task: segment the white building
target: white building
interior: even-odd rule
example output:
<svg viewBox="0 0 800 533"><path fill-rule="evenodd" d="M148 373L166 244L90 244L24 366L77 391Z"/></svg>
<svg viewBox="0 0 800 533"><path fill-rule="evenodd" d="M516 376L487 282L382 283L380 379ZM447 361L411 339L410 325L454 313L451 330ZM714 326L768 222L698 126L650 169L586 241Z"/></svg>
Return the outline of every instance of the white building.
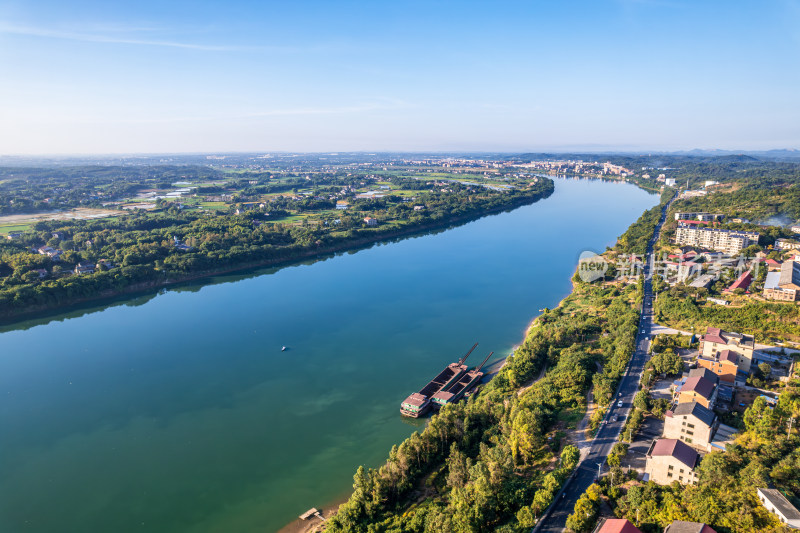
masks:
<svg viewBox="0 0 800 533"><path fill-rule="evenodd" d="M675 221L686 220L695 220L705 222L712 222L721 220L725 215L717 213L697 212L676 212L675 215Z"/></svg>
<svg viewBox="0 0 800 533"><path fill-rule="evenodd" d="M759 235L757 232L751 232L705 228L695 228L683 223L679 223L676 233L676 244L683 246L689 246L705 248L720 251L732 256L737 254L750 245L758 243Z"/></svg>
<svg viewBox="0 0 800 533"><path fill-rule="evenodd" d="M775 489L759 488L757 490L759 499L766 509L777 516L782 523L793 529L800 529L800 513L788 500L781 492Z"/></svg>

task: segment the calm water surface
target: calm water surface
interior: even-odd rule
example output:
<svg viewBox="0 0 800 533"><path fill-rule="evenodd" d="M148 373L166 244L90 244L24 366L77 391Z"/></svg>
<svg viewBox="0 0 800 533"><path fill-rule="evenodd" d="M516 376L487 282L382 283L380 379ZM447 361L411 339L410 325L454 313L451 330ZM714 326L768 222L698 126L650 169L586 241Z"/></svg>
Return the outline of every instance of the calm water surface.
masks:
<svg viewBox="0 0 800 533"><path fill-rule="evenodd" d="M248 276L217 278L213 284L177 289L104 307L2 329L0 344L0 532L225 532L274 531L312 506L320 506L347 493L358 464L380 465L389 449L423 424L401 419L398 403L479 340L473 364L493 349L496 357L507 355L539 308L555 305L569 290L569 280L581 250L602 250L658 198L627 184L559 179L553 196L535 204L438 233L390 243L316 262Z"/></svg>

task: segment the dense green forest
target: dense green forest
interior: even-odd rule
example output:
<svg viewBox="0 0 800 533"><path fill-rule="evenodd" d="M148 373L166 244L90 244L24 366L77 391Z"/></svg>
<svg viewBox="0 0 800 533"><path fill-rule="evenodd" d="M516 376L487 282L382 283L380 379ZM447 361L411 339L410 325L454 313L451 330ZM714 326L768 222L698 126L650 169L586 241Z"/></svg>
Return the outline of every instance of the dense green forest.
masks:
<svg viewBox="0 0 800 533"><path fill-rule="evenodd" d="M534 322L525 339L494 378L465 402L445 405L421 433L416 433L391 450L387 463L378 469L359 469L354 478L354 493L327 522L327 531L465 532L520 531L533 526L577 463L578 449L564 443L565 420L579 418L586 408L586 392L594 384L600 405L607 405L633 351L641 289L634 284L626 289L580 284L558 309L547 310ZM596 363L603 365L603 372L596 373Z"/></svg>

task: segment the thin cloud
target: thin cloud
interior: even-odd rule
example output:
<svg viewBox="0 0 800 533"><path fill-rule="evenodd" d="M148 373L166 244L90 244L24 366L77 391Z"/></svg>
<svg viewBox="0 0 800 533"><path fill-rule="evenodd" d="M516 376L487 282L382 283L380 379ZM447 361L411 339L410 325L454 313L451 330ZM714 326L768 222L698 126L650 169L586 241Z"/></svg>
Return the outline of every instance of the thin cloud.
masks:
<svg viewBox="0 0 800 533"><path fill-rule="evenodd" d="M0 34L16 35L97 43L163 47L202 51L229 52L255 51L260 52L294 52L298 51L320 49L319 47L258 46L219 45L213 44L191 43L167 40L143 39L100 33L89 33L62 31L53 29L16 25L5 23L0 23Z"/></svg>

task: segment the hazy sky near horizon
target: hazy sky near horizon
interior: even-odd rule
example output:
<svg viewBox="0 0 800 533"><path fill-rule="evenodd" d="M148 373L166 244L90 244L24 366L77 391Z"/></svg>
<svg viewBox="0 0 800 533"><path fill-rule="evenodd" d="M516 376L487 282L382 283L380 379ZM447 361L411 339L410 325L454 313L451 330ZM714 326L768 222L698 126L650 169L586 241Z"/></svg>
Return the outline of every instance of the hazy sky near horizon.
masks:
<svg viewBox="0 0 800 533"><path fill-rule="evenodd" d="M394 2L365 1L221 2L145 0L135 2L0 0L0 154L256 151L403 150L520 150L619 149L666 150L700 148L747 149L800 148L800 0L754 2L658 0Z"/></svg>

